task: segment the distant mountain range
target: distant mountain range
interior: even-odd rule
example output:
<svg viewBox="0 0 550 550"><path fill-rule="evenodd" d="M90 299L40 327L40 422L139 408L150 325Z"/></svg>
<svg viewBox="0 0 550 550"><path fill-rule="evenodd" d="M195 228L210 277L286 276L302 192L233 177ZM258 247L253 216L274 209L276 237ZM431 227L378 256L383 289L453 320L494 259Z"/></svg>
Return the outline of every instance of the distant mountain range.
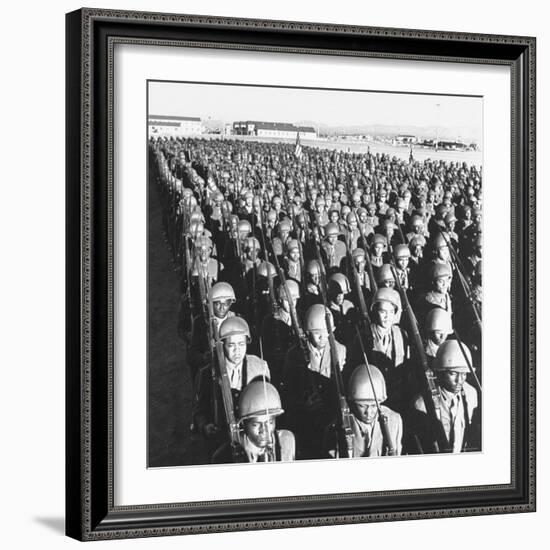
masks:
<svg viewBox="0 0 550 550"><path fill-rule="evenodd" d="M437 135L441 138L455 139L459 138L462 140L480 143L481 139L481 127L477 133L473 128L467 126L450 128L430 126L396 125L383 125L379 124L367 125L333 126L304 120L296 122L297 125L312 126L317 130L319 134L331 136L336 135L362 135L381 136L412 135L422 138L428 138L433 139Z"/></svg>
<svg viewBox="0 0 550 550"><path fill-rule="evenodd" d="M364 135L388 137L399 135L413 135L420 138L433 139L438 135L440 139L450 139L454 140L459 139L466 142L470 142L481 143L481 127L478 131L467 126L450 128L430 126L398 125L382 125L384 124L336 126L324 124L309 120L300 120L292 123L298 126L309 126L315 128L321 136L348 135ZM203 120L204 127L209 131L222 131L225 124L222 120Z"/></svg>

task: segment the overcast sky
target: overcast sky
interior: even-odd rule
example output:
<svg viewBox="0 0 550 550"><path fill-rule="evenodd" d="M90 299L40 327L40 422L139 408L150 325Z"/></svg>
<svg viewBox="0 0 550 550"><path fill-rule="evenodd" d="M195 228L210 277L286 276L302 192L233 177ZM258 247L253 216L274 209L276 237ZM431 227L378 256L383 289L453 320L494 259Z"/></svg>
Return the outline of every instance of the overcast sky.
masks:
<svg viewBox="0 0 550 550"><path fill-rule="evenodd" d="M455 133L480 141L482 133L482 98L471 97L372 92L368 91L341 91L310 89L277 88L273 87L159 82L149 82L149 114L163 115L195 116L205 120L211 119L227 122L238 120L257 120L294 123L301 121L309 121L332 126L367 125L379 124L384 125L415 126L427 128L439 127L442 134Z"/></svg>

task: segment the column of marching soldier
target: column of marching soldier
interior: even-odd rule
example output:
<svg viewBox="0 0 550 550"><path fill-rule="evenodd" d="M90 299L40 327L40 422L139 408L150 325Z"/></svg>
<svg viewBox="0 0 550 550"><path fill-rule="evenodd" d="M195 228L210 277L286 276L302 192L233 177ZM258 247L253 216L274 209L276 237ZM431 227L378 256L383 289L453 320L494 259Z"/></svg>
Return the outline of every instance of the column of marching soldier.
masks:
<svg viewBox="0 0 550 550"><path fill-rule="evenodd" d="M474 167L452 162L406 160L373 153L353 154L307 147L299 152L290 144L217 140L160 138L150 140L150 167L162 201L164 230L176 264L181 267L182 293L178 330L187 345L187 363L194 385L193 429L203 436L213 462L260 461L373 456L480 450L481 442L481 173Z"/></svg>

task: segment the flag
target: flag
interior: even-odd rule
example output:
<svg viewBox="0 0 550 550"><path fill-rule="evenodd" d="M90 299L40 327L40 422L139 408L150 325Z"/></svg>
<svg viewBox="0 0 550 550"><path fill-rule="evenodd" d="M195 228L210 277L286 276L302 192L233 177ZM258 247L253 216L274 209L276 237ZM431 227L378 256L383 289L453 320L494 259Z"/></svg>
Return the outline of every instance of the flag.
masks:
<svg viewBox="0 0 550 550"><path fill-rule="evenodd" d="M302 149L300 141L300 134L298 131L297 134L295 148L294 154L297 159L301 159L302 153Z"/></svg>

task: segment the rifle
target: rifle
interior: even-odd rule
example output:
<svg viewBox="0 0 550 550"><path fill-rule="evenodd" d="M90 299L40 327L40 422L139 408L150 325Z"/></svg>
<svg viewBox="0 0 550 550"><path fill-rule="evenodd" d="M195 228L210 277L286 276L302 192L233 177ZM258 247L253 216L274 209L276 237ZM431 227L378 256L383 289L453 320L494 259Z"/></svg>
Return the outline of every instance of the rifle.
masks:
<svg viewBox="0 0 550 550"><path fill-rule="evenodd" d="M423 380L425 383L423 397L427 412L435 421L433 426L437 426L437 439L435 443L436 452L449 452L452 450L442 424L440 421L441 415L440 391L435 383L435 377L428 365L427 355L423 346L418 327L418 323L407 296L406 292L402 286L392 257L391 258L391 264L397 288L400 295L403 307L406 314L416 350L423 369Z"/></svg>
<svg viewBox="0 0 550 550"><path fill-rule="evenodd" d="M332 322L332 317L328 308L326 273L324 264L321 257L317 240L314 239L313 246L320 268L321 282L320 286L321 294L325 311L325 321L328 332L328 336L331 358L332 373L334 377L336 389L338 405L338 420L340 431L343 436L348 458L353 458L354 436L351 425L351 420L352 414L349 408L345 395L345 391L336 346L336 341L334 337Z"/></svg>
<svg viewBox="0 0 550 550"><path fill-rule="evenodd" d="M370 383L375 400L383 438L388 450L388 455L392 456L396 455L396 451L392 443L389 431L388 420L387 416L382 414L379 402L377 398L370 370L371 363L368 359L361 333L358 326L356 325L356 332L358 340L367 370ZM361 313L360 324L364 332L370 331L372 339L372 323L364 299L359 279L357 270L350 253L348 251L353 277L358 295Z"/></svg>
<svg viewBox="0 0 550 550"><path fill-rule="evenodd" d="M375 292L378 287L375 278L370 256L370 252L368 248L362 248L365 252L365 256L367 268L367 270L372 291ZM360 229L362 240L365 246L367 242L365 237L364 230Z"/></svg>
<svg viewBox="0 0 550 550"><path fill-rule="evenodd" d="M451 253L451 262L456 271L457 272L465 295L472 308L476 324L481 328L481 316L477 310L472 294L473 294L469 284L466 279L463 273L464 267L450 240L444 231L440 232Z"/></svg>
<svg viewBox="0 0 550 550"><path fill-rule="evenodd" d="M244 451L240 443L239 431L239 427L235 417L232 393L223 350L223 345L218 334L215 343L215 348L218 365L220 383L225 415L228 427L232 456L234 462L240 462ZM215 386L213 386L213 394L215 390Z"/></svg>
<svg viewBox="0 0 550 550"><path fill-rule="evenodd" d="M205 310L204 312L207 323L208 345L209 344L211 372L213 387L216 381L216 372L214 358L214 350L218 336L218 332L215 324L212 300L209 292L208 297L206 297L204 293L204 280L202 279L202 275L199 270L198 274L199 280L199 290L201 297L201 302ZM219 419L218 402L213 391L211 395L214 422L217 426L219 423Z"/></svg>

